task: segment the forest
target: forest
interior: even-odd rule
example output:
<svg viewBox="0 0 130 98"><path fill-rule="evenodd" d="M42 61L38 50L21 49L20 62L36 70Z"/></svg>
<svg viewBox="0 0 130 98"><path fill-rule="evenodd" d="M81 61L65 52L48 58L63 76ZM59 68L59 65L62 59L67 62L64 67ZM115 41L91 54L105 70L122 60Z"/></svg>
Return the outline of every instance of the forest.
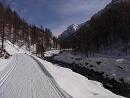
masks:
<svg viewBox="0 0 130 98"><path fill-rule="evenodd" d="M117 3L117 1L115 4L114 0L109 4L102 10L96 14L85 24L73 34L67 38L65 39L58 39L58 41L60 44L61 48L71 48L75 50L80 51L86 52L87 55L95 55L93 54L101 51L104 51L104 53L107 53L107 50L111 51L112 54L113 50L120 47L120 49L125 53L123 54L127 54L130 47L129 45L130 39L130 2L122 1Z"/></svg>
<svg viewBox="0 0 130 98"><path fill-rule="evenodd" d="M31 47L33 47L34 53L39 54L43 54L45 50L48 50L52 48L56 48L57 44L57 40L56 37L53 36L51 30L47 28L40 27L34 26L36 25L29 24L22 18L18 15L16 11L11 9L9 6L5 5L1 2L0 3L0 37L2 43L1 48L4 48L4 41L8 40L12 43L14 44L18 44L19 46L20 47L24 45L27 47L27 50L31 51Z"/></svg>

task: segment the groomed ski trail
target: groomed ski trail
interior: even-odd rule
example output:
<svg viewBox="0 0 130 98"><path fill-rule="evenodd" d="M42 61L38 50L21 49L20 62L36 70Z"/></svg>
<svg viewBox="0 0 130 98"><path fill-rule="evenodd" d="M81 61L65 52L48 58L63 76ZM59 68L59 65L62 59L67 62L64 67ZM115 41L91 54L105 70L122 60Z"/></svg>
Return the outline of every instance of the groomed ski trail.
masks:
<svg viewBox="0 0 130 98"><path fill-rule="evenodd" d="M10 66L10 68L6 73L5 71L5 75L2 76L4 77L0 77L0 98L72 98L71 96L67 94L64 90L61 89L55 81L53 77L51 75L39 61L33 57L30 56L26 54L16 54L11 61L8 66Z"/></svg>

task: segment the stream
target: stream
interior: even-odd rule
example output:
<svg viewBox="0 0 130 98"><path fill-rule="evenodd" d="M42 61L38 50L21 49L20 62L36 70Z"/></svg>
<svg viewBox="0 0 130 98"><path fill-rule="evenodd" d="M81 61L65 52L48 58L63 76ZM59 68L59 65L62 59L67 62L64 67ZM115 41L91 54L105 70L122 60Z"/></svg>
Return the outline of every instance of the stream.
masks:
<svg viewBox="0 0 130 98"><path fill-rule="evenodd" d="M93 70L87 69L86 67L82 67L76 64L70 64L59 61L54 60L53 58L54 56L50 57L44 57L44 61L45 60L52 63L57 65L58 66L68 68L75 72L80 74L88 78L88 79L101 82L105 88L109 90L118 95L124 96L125 97L130 98L130 85L129 85L122 80L119 80L122 82L117 82L117 81L113 79L109 79L109 78L103 76L103 72L99 73L100 72L96 72Z"/></svg>

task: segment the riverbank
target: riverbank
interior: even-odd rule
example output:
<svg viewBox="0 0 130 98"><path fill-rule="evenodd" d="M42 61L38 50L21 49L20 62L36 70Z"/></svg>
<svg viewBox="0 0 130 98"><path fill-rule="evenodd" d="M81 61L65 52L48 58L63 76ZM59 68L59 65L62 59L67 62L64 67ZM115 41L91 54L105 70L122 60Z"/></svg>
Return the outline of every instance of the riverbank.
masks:
<svg viewBox="0 0 130 98"><path fill-rule="evenodd" d="M88 78L88 79L97 81L101 82L104 86L106 88L115 93L119 95L126 96L124 97L130 98L130 85L127 83L121 78L117 81L115 78L110 77L106 75L104 77L104 73L105 72L101 71L102 72L96 71L93 69L94 65L90 65L91 68L85 67L87 66L82 66L81 63L72 62L70 63L69 61L68 64L66 60L66 62L56 59L55 58L60 54L64 52L59 52L59 54L53 54L53 55L48 57L44 57L44 59L50 62L59 66L69 68L75 72L80 74ZM80 62L80 59L82 58L79 58L75 57L78 59L75 59L79 62ZM102 62L98 62L96 63L100 63ZM62 58L64 58L63 56ZM69 59L68 57L67 59Z"/></svg>

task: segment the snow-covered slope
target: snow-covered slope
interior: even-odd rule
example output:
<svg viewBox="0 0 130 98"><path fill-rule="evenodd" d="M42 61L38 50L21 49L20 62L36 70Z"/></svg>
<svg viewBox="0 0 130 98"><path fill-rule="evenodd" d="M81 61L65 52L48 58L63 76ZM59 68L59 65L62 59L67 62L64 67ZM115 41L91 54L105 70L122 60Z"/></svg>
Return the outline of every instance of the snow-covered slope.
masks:
<svg viewBox="0 0 130 98"><path fill-rule="evenodd" d="M21 53L25 53L30 54L28 50L27 52L26 46L18 47L20 46L14 45L9 41L7 41L9 40L5 41L4 45L4 49L10 54L13 55L11 54Z"/></svg>

